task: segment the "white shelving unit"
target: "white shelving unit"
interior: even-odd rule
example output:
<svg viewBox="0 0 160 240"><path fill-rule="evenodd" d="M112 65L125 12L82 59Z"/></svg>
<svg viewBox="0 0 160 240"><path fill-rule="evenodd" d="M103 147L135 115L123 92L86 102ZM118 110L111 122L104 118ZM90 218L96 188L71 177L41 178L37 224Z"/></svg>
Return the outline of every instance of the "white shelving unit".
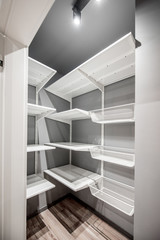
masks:
<svg viewBox="0 0 160 240"><path fill-rule="evenodd" d="M122 212L130 216L132 216L134 213L134 187L130 186L127 185L108 178L102 177L99 180L91 184L89 184L89 187L92 195L108 204Z"/></svg>
<svg viewBox="0 0 160 240"><path fill-rule="evenodd" d="M74 109L73 109L57 113L55 113L49 116L48 118L54 120L62 122L69 124L71 124L72 119L73 120L77 120L88 119L90 118L90 115L88 111L83 110L76 108Z"/></svg>
<svg viewBox="0 0 160 240"><path fill-rule="evenodd" d="M60 167L44 171L49 175L68 187L74 191L80 190L87 186L87 182L93 195L103 201L118 209L127 215L132 216L134 212L134 188L104 177L104 161L119 165L125 168L134 167L135 161L134 152L128 149L114 149L110 147L104 147L104 124L126 123L129 122L134 123L134 103L108 108L104 108L104 87L135 75L135 41L131 33L129 33L87 61L46 88L46 90L70 102L71 110L53 114L48 118L70 124L70 142L64 142L50 143L47 145L75 151L90 151L93 158L101 161L101 175L96 175L97 179L88 184L91 175L85 170L71 165L72 161L70 151L70 165ZM72 141L72 120L86 119L90 117L93 122L101 124L101 146L96 146L88 144L74 143ZM72 109L72 98L73 98L97 89L100 90L102 95L102 104L101 109L83 113L85 112L79 109ZM83 172L87 173L84 178Z"/></svg>
<svg viewBox="0 0 160 240"><path fill-rule="evenodd" d="M29 57L28 60L28 67L29 71L28 76L28 84L33 86L36 87L36 92L38 93L44 86L56 73L56 71L54 69L50 68L47 66Z"/></svg>
<svg viewBox="0 0 160 240"><path fill-rule="evenodd" d="M31 198L42 193L54 188L55 188L55 185L45 179L43 179L37 175L35 174L31 175L30 174L27 178L27 199Z"/></svg>
<svg viewBox="0 0 160 240"><path fill-rule="evenodd" d="M71 165L67 165L59 167L58 167L48 170L43 171L50 176L66 186L72 190L76 192L77 191L79 191L88 187L88 185L93 183L99 179L100 177L101 176L97 174L87 170Z"/></svg>
<svg viewBox="0 0 160 240"><path fill-rule="evenodd" d="M56 71L33 59L30 58L29 59L28 58L29 64L28 84L33 86L36 87L36 104L32 104L28 103L28 115L36 117L35 118L35 144L33 145L28 145L27 148L27 152L35 152L35 170L36 174L31 175L27 176L27 199L31 198L42 193L47 191L55 187L56 186L45 179L38 176L37 170L38 156L37 152L42 151L55 149L55 147L53 146L39 145L38 142L38 134L37 121L48 116L56 111L56 109L39 105L38 104L38 93L51 78L56 72Z"/></svg>
<svg viewBox="0 0 160 240"><path fill-rule="evenodd" d="M54 146L54 147L66 149L76 151L90 151L91 147L92 148L96 146L92 144L87 144L74 142L70 143L72 142L57 142L55 143L47 143L44 145L50 146Z"/></svg>
<svg viewBox="0 0 160 240"><path fill-rule="evenodd" d="M135 73L135 41L131 33L129 33L93 57L57 81L53 83L53 84L46 88L46 90L69 101L74 97L78 96L96 89L100 89L103 93L104 86L111 84L129 77L133 76Z"/></svg>
<svg viewBox="0 0 160 240"><path fill-rule="evenodd" d="M107 108L91 111L90 112L91 117L92 121L97 123L104 124L122 123L129 122L134 122L134 108L135 104L133 102L132 104L128 104L117 106Z"/></svg>
<svg viewBox="0 0 160 240"><path fill-rule="evenodd" d="M33 116L37 116L38 118L38 120L44 117L46 117L50 115L51 114L57 110L55 108L51 108L39 105L33 104L28 103L28 115Z"/></svg>
<svg viewBox="0 0 160 240"><path fill-rule="evenodd" d="M33 145L28 145L27 148L27 152L33 152L40 151L53 150L56 148L52 146L51 148L51 146L41 145L35 144L31 144Z"/></svg>
<svg viewBox="0 0 160 240"><path fill-rule="evenodd" d="M97 146L95 147L90 149L91 154L92 158L106 162L122 166L127 167L133 168L135 165L135 155L133 149L115 148L107 146Z"/></svg>

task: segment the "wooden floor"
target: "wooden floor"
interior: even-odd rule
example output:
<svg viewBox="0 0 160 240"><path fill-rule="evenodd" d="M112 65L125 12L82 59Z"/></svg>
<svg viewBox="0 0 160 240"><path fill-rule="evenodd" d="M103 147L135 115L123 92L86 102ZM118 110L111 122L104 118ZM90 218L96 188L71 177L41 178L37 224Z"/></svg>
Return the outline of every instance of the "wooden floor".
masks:
<svg viewBox="0 0 160 240"><path fill-rule="evenodd" d="M63 200L55 205L36 216L28 220L27 225L27 240L34 240L38 239L45 240L105 240L125 240L129 239L122 235L116 230L95 215L89 210L71 197L67 197L67 198Z"/></svg>

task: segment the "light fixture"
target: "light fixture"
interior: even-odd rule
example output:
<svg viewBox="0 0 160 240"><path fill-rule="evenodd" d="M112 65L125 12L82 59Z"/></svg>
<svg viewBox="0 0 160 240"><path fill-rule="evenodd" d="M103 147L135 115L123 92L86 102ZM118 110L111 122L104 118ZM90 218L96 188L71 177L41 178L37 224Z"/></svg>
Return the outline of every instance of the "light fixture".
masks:
<svg viewBox="0 0 160 240"><path fill-rule="evenodd" d="M74 24L78 26L79 24L80 26L81 20L81 13L75 6L73 9L73 18Z"/></svg>
<svg viewBox="0 0 160 240"><path fill-rule="evenodd" d="M97 3L100 3L102 1L100 0L96 0Z"/></svg>

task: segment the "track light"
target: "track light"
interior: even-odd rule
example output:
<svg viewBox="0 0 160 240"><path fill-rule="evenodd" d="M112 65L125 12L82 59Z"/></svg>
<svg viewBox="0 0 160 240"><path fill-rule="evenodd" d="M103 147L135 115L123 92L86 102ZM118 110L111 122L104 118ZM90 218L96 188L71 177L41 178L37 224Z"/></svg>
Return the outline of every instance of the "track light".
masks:
<svg viewBox="0 0 160 240"><path fill-rule="evenodd" d="M77 24L77 26L80 25L81 21L81 13L78 9L74 7L73 10L73 20L76 26Z"/></svg>

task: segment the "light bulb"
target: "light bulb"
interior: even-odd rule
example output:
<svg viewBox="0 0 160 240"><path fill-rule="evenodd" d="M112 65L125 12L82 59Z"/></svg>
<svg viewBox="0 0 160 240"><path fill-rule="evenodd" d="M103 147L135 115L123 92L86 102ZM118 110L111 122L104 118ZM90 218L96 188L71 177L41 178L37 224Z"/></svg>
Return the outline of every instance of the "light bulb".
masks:
<svg viewBox="0 0 160 240"><path fill-rule="evenodd" d="M75 16L73 20L75 25L78 25L76 26L80 25L81 21L80 17L79 16Z"/></svg>
<svg viewBox="0 0 160 240"><path fill-rule="evenodd" d="M74 24L78 26L79 24L80 26L81 20L81 12L76 8L74 8L73 11L73 18Z"/></svg>

